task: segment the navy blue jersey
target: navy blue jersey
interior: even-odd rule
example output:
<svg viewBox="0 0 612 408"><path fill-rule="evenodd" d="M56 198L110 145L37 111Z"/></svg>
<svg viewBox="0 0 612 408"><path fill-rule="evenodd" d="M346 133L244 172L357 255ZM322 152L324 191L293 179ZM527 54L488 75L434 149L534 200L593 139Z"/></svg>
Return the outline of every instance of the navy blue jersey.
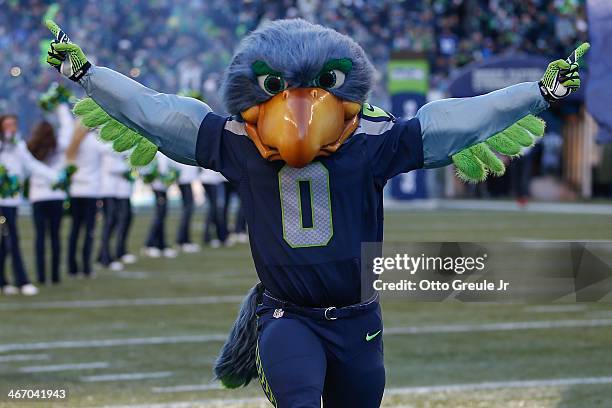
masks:
<svg viewBox="0 0 612 408"><path fill-rule="evenodd" d="M331 156L318 158L304 168L293 168L280 161L268 161L262 158L247 134L243 122L209 113L200 126L196 154L200 166L220 172L238 188L248 226L252 253L259 278L270 293L279 298L303 306L341 306L358 303L361 295L360 260L362 242L381 242L383 237L383 188L387 180L394 175L423 167L423 152L419 119L405 121L390 117L381 110L366 104L360 116L359 126L351 137Z"/></svg>

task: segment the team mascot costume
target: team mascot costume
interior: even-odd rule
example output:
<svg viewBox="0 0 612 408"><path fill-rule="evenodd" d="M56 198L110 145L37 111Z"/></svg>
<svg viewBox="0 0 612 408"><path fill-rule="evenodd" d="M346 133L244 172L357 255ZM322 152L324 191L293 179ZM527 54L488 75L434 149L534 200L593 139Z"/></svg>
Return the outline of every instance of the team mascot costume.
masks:
<svg viewBox="0 0 612 408"><path fill-rule="evenodd" d="M416 169L441 167L454 163L460 177L472 181L484 180L488 174L501 175L505 167L494 152L514 157L544 133L544 123L534 115L579 87L578 60L589 46L583 43L567 60L552 61L540 82L524 83L472 98L440 100L423 106L412 120L399 119L365 102L373 80L373 68L360 46L350 38L331 29L299 19L272 21L243 39L225 75L221 93L231 117L218 115L197 99L155 92L108 68L95 66L53 21L46 23L56 38L50 45L48 62L66 76L82 85L89 97L74 107L86 127L101 127L100 138L112 142L115 150L131 150L132 165L144 165L159 151L177 161L218 171L237 187L245 209L253 258L261 282L251 290L215 365L215 375L227 388L242 386L257 376L271 404L281 408L326 407L374 408L380 406L385 383L381 312L377 296L361 299L360 259L361 243L383 241L383 186L395 175Z"/></svg>

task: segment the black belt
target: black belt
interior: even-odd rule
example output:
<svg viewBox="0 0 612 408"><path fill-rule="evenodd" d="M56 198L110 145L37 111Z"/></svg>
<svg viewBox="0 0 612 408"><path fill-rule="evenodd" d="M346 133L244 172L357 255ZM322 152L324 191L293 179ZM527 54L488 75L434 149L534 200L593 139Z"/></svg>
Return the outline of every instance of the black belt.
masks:
<svg viewBox="0 0 612 408"><path fill-rule="evenodd" d="M263 305L275 308L275 314L281 316L285 311L303 316L321 320L326 320L330 321L344 318L348 318L364 314L378 307L378 294L376 294L370 299L362 303L343 307L314 308L298 306L286 301L281 300L274 297L265 291L262 298Z"/></svg>

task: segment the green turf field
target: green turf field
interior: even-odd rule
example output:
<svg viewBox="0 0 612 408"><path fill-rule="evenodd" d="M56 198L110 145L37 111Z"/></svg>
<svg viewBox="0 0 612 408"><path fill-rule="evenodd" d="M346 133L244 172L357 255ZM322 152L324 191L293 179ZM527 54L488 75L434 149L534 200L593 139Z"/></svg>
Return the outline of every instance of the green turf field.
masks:
<svg viewBox="0 0 612 408"><path fill-rule="evenodd" d="M0 297L0 407L66 407L136 406L149 407L265 407L258 383L238 391L219 390L210 384L211 364L235 316L238 300L256 280L248 246L243 245L182 256L175 260L143 260L121 272L98 271L97 280L64 280L60 287L44 288L37 298ZM612 305L603 303L551 306L442 303L417 304L398 301L384 302L387 384L384 407L611 407L612 402ZM393 211L386 214L386 239L391 240L488 242L507 239L612 240L612 218L608 215L563 215L510 212ZM69 388L69 400L58 404L9 402L6 395L11 388L55 387L62 386ZM31 277L34 273L32 258L32 232L29 218L22 220L22 244ZM137 216L131 240L131 250L136 253L144 239L148 216ZM194 220L193 231L199 239L201 216ZM412 332L401 329L418 328Z"/></svg>

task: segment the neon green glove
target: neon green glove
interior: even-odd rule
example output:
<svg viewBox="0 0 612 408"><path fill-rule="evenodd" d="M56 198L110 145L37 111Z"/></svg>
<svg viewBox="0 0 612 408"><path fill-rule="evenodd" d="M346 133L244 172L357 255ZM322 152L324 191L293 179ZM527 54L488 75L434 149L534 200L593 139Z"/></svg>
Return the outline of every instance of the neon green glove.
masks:
<svg viewBox="0 0 612 408"><path fill-rule="evenodd" d="M571 93L575 91L580 87L579 64L579 59L587 52L590 47L590 43L583 43L565 60L560 59L552 62L548 65L547 69L539 83L541 92L545 99L549 102L553 102L565 98Z"/></svg>
<svg viewBox="0 0 612 408"><path fill-rule="evenodd" d="M91 66L89 62L81 49L78 45L71 43L69 38L53 20L47 20L46 25L56 38L50 44L48 50L47 62L56 69L63 75L76 82L82 78Z"/></svg>

